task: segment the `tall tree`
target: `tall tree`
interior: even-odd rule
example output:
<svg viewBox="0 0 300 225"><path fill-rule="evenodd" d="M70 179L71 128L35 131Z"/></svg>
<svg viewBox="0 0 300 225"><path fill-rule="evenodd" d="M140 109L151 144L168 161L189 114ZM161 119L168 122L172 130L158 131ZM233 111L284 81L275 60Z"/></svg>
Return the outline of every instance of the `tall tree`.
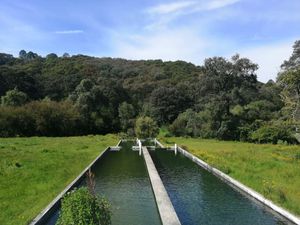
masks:
<svg viewBox="0 0 300 225"><path fill-rule="evenodd" d="M8 64L9 63L13 61L14 61L14 57L12 55L3 53L0 53L0 65Z"/></svg>
<svg viewBox="0 0 300 225"><path fill-rule="evenodd" d="M28 97L26 93L19 91L16 87L15 89L7 91L5 95L1 97L1 104L4 106L20 106L24 104L28 101Z"/></svg>
<svg viewBox="0 0 300 225"><path fill-rule="evenodd" d="M19 53L19 58L22 59L26 59L27 55L27 54L25 50L21 50Z"/></svg>
<svg viewBox="0 0 300 225"><path fill-rule="evenodd" d="M51 53L46 56L46 60L51 60L59 58L58 57L55 53Z"/></svg>
<svg viewBox="0 0 300 225"><path fill-rule="evenodd" d="M281 74L278 80L283 89L281 93L282 98L285 103L285 108L289 113L294 123L295 123L300 120L300 66L297 70L293 69Z"/></svg>
<svg viewBox="0 0 300 225"><path fill-rule="evenodd" d="M159 131L159 129L156 122L151 118L149 117L139 117L136 121L135 128L135 132L137 137L140 138L154 138L158 135Z"/></svg>
<svg viewBox="0 0 300 225"><path fill-rule="evenodd" d="M191 101L187 96L182 93L179 92L176 88L172 87L166 88L168 87L160 87L152 92L150 98L150 105L151 103L153 117L161 124L168 123L172 122L180 113L184 111L191 106Z"/></svg>
<svg viewBox="0 0 300 225"><path fill-rule="evenodd" d="M64 53L62 57L65 58L69 58L70 57L69 53Z"/></svg>
<svg viewBox="0 0 300 225"><path fill-rule="evenodd" d="M289 59L284 61L284 62L281 66L281 70L278 75L277 79L277 83L283 88L281 93L282 99L285 104L284 110L289 114L289 117L297 128L296 124L300 122L300 40L297 40L293 46L293 52Z"/></svg>
<svg viewBox="0 0 300 225"><path fill-rule="evenodd" d="M293 69L297 69L300 65L300 40L296 40L293 46L293 52L289 59L284 61L282 65L281 64L282 74L283 73L289 70ZM279 77L280 75L281 73L279 73Z"/></svg>
<svg viewBox="0 0 300 225"><path fill-rule="evenodd" d="M126 132L129 128L133 128L134 126L134 120L136 113L134 108L133 105L126 102L123 102L119 107L118 109L119 113L120 122L121 124L121 128Z"/></svg>

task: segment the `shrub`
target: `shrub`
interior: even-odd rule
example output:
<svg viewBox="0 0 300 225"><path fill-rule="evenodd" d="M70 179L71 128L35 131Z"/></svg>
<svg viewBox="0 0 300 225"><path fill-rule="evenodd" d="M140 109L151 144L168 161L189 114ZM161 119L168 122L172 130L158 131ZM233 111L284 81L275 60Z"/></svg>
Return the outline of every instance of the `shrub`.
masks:
<svg viewBox="0 0 300 225"><path fill-rule="evenodd" d="M262 143L271 143L276 144L283 141L288 143L293 144L297 142L295 138L292 133L292 128L286 125L282 124L265 124L255 131L250 135L250 139L255 142Z"/></svg>
<svg viewBox="0 0 300 225"><path fill-rule="evenodd" d="M26 93L19 91L16 87L15 89L7 91L5 95L1 97L1 104L4 106L20 106L24 104L28 101L28 97Z"/></svg>
<svg viewBox="0 0 300 225"><path fill-rule="evenodd" d="M80 116L78 112L74 106L69 102L65 101L61 102L56 102L48 100L46 101L35 101L22 106L15 107L7 106L0 106L0 137L21 136L31 136L35 135L52 136L62 136L78 134L80 130L78 127L80 123Z"/></svg>
<svg viewBox="0 0 300 225"><path fill-rule="evenodd" d="M27 110L23 107L12 107L8 106L6 107L2 106L4 107L0 107L0 136L2 137L19 136L31 136L35 134L36 126L34 116Z"/></svg>
<svg viewBox="0 0 300 225"><path fill-rule="evenodd" d="M62 204L61 211L59 218L56 225L111 225L111 213L110 208L108 203L105 199L96 197L87 190L89 189L85 188L80 188L66 194L62 200Z"/></svg>
<svg viewBox="0 0 300 225"><path fill-rule="evenodd" d="M164 137L172 137L172 134L168 132L164 134Z"/></svg>
<svg viewBox="0 0 300 225"><path fill-rule="evenodd" d="M251 136L252 133L262 126L263 122L262 120L255 120L253 123L249 124L245 124L242 126L238 127L239 136L239 140L241 141L245 141L250 142L252 141Z"/></svg>
<svg viewBox="0 0 300 225"><path fill-rule="evenodd" d="M203 117L201 113L197 113L191 109L189 109L184 112L178 115L178 116L169 127L170 132L176 136L188 136L197 137L202 136L202 131L204 123L205 123Z"/></svg>
<svg viewBox="0 0 300 225"><path fill-rule="evenodd" d="M135 131L137 137L142 138L153 138L157 136L159 132L159 129L157 123L152 118L148 117L140 117L136 120Z"/></svg>
<svg viewBox="0 0 300 225"><path fill-rule="evenodd" d="M221 125L217 132L217 138L221 140L234 140L238 139L239 135L238 136L237 125L237 120L236 122L233 118L232 120L228 120L224 121L221 122Z"/></svg>
<svg viewBox="0 0 300 225"><path fill-rule="evenodd" d="M186 134L186 131L185 130L187 122L183 115L184 114L180 114L173 122L169 127L170 132L176 136L182 136Z"/></svg>
<svg viewBox="0 0 300 225"><path fill-rule="evenodd" d="M49 136L60 136L71 135L76 134L76 125L79 121L79 113L71 103L66 101L64 102L47 101L32 102L25 106L34 116L36 123L36 132L38 135Z"/></svg>
<svg viewBox="0 0 300 225"><path fill-rule="evenodd" d="M197 113L191 109L189 109L184 112L178 115L178 116L169 127L169 130L173 135L178 136L188 136L192 137L211 138L217 136L214 134L213 125L213 121L210 116L211 112L208 110L201 111Z"/></svg>

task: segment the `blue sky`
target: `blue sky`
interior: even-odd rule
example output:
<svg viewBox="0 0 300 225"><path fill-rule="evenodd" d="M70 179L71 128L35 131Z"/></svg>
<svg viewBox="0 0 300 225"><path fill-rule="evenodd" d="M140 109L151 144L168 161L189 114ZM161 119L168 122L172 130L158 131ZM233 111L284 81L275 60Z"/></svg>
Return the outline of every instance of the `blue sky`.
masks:
<svg viewBox="0 0 300 225"><path fill-rule="evenodd" d="M21 49L34 51L43 56L53 52L61 55L65 52L72 54L84 54L98 56L120 57L130 59L146 59L183 60L199 65L203 64L203 60L208 57L217 56L229 57L236 53L240 53L242 57L247 57L259 64L258 79L264 81L275 79L281 63L291 55L293 42L300 38L300 0L294 0L163 0L53 0L49 1L35 0L0 0L0 51L17 55Z"/></svg>

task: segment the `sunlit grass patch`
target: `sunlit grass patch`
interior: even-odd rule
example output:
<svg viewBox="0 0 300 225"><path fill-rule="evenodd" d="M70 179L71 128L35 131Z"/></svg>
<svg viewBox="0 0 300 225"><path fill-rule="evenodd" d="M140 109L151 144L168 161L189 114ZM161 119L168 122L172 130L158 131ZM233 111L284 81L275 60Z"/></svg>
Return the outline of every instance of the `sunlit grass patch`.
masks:
<svg viewBox="0 0 300 225"><path fill-rule="evenodd" d="M114 145L118 142L118 138L114 135L98 136L89 135L91 136L75 137L52 138L46 137L16 138L0 138L0 224L10 225L27 224L59 193L98 155L108 146Z"/></svg>

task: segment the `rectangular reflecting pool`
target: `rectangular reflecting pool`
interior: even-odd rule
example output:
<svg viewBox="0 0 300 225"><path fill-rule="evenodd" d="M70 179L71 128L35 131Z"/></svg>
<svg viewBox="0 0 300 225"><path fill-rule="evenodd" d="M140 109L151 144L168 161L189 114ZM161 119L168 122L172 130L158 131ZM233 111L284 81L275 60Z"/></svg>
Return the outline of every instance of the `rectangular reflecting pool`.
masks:
<svg viewBox="0 0 300 225"><path fill-rule="evenodd" d="M148 225L161 225L160 217L157 208L154 196L146 168L144 162L143 156L139 156L139 153L131 150L133 142L121 142L121 151L108 151L103 156L95 165L92 170L95 176L95 190L98 195L106 197L111 205L112 213L112 225L122 225L126 224L131 225L139 225L143 224ZM54 225L56 222L60 211L59 207L51 216L45 224L50 225ZM85 181L80 184L85 186Z"/></svg>
<svg viewBox="0 0 300 225"><path fill-rule="evenodd" d="M273 214L235 190L228 185L181 154L175 155L173 151L167 151L163 149L157 149L154 151L150 151L153 160L180 220L183 225L197 225L201 224L210 225L272 225L287 224L287 222L274 216Z"/></svg>
<svg viewBox="0 0 300 225"><path fill-rule="evenodd" d="M122 225L126 224L131 225L157 225L161 224L160 218L155 201L147 171L144 162L143 156L139 156L139 152L131 150L133 142L123 142L121 151L117 152L110 152L94 167L93 171L95 174L96 188L96 192L100 193L106 197L110 202L112 206L113 215L112 218L112 224L118 225Z"/></svg>

